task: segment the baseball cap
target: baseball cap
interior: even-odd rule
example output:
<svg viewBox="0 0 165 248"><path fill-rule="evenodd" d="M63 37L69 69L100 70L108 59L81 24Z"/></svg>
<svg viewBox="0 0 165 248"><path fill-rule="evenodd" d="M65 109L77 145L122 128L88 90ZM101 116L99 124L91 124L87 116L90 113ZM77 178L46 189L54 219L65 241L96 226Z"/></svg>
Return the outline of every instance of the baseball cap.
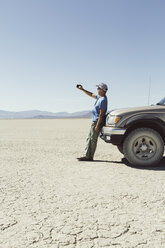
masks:
<svg viewBox="0 0 165 248"><path fill-rule="evenodd" d="M108 89L107 85L103 83L98 84L100 85L95 85L100 88L104 91L107 91Z"/></svg>

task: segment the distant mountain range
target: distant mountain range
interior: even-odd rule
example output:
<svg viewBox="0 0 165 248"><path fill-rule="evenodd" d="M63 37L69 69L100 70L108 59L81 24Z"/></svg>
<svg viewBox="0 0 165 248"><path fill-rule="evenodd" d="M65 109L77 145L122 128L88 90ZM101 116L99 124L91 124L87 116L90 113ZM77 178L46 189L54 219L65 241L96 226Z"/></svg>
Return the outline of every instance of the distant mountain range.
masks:
<svg viewBox="0 0 165 248"><path fill-rule="evenodd" d="M83 111L71 113L65 112L59 112L55 113L46 111L35 110L31 110L25 111L15 112L0 110L0 119L36 119L47 119L72 118L91 118L91 111Z"/></svg>

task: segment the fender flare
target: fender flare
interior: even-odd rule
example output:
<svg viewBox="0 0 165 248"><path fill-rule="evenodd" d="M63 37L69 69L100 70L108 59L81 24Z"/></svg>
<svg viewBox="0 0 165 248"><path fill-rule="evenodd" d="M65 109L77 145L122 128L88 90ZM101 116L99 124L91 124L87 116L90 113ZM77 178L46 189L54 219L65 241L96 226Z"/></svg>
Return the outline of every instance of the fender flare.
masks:
<svg viewBox="0 0 165 248"><path fill-rule="evenodd" d="M165 132L165 123L160 119L154 116L143 115L139 114L137 117L137 115L127 119L125 122L124 126L127 128L129 128L134 125L136 124L140 124L144 122L146 123L147 122L151 124L152 124L152 123L156 125L160 128L164 129Z"/></svg>

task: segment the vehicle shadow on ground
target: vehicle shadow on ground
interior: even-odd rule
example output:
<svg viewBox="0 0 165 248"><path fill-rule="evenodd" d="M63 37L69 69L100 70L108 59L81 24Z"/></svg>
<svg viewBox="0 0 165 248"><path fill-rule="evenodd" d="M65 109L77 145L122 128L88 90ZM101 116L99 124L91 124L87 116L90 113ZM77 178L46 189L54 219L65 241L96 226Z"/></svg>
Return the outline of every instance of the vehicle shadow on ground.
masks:
<svg viewBox="0 0 165 248"><path fill-rule="evenodd" d="M129 167L138 169L149 170L161 171L165 171L165 157L163 157L163 158L159 163L159 164L151 166L133 166L124 158L123 157L121 161L117 161L101 160L94 160L94 162L105 162L119 164L124 164Z"/></svg>

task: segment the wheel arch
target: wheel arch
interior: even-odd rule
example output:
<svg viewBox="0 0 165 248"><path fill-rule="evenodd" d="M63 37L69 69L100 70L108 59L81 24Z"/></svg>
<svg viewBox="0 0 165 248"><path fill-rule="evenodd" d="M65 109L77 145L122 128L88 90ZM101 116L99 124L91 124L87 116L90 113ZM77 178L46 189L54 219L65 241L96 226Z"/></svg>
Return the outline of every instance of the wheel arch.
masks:
<svg viewBox="0 0 165 248"><path fill-rule="evenodd" d="M164 142L165 145L165 125L163 121L159 121L161 120L155 118L154 120L152 119L153 120L148 119L144 120L135 120L132 122L130 122L126 128L127 129L123 140L127 137L130 132L136 129L141 128L150 128L158 132L161 136Z"/></svg>

